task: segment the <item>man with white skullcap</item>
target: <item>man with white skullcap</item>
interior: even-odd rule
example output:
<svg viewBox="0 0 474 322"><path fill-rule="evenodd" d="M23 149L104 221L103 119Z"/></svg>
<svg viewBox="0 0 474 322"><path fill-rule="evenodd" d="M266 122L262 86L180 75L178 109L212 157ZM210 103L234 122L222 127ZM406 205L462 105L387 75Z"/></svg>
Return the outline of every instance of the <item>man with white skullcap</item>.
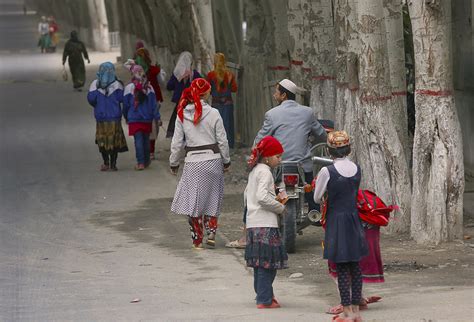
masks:
<svg viewBox="0 0 474 322"><path fill-rule="evenodd" d="M318 142L326 142L326 132L315 116L311 108L299 104L295 101L298 87L295 83L288 79L283 79L277 84L273 98L280 104L266 112L263 126L259 131L254 141L255 146L264 136L271 135L278 139L282 144L285 152L282 157L282 161L299 161L310 156L310 151L311 145L308 140L310 135L314 136ZM312 161L308 157L302 164L305 174L305 181L310 184L313 179ZM305 196L311 210L317 207L310 193Z"/></svg>
<svg viewBox="0 0 474 322"><path fill-rule="evenodd" d="M316 138L318 142L326 142L326 133L324 129L315 117L311 108L299 104L295 101L298 88L295 83L288 79L284 79L277 84L273 97L279 104L279 105L269 110L265 115L265 120L254 141L254 147L258 144L262 138L269 135L273 136L279 140L283 146L284 150L282 161L299 161L306 157L310 156L310 150L311 146L308 139L311 134ZM246 222L246 205L244 211L244 235L239 239L228 243L225 247L240 248L245 248L246 240L245 226ZM312 160L308 159L302 163L306 182L311 183L313 179L312 164ZM309 206L309 210L317 209L318 205L315 203L311 192L305 194L305 198Z"/></svg>

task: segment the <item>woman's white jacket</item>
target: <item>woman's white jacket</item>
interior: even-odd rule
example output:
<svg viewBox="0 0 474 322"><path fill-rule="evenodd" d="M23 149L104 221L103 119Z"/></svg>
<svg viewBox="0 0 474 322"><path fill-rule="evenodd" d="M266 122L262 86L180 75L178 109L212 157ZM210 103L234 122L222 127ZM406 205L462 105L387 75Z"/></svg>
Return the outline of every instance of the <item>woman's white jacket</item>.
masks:
<svg viewBox="0 0 474 322"><path fill-rule="evenodd" d="M183 122L177 117L175 125L175 130L171 145L170 166L173 167L179 166L179 161L184 153L184 147L194 147L217 144L221 153L200 153L202 154L188 153L184 162L195 162L204 161L222 158L225 165L230 163L229 147L226 134L222 119L218 110L213 108L201 99L202 109L202 114L200 122L196 125L193 123L195 110L194 104L188 104L184 110L184 118Z"/></svg>

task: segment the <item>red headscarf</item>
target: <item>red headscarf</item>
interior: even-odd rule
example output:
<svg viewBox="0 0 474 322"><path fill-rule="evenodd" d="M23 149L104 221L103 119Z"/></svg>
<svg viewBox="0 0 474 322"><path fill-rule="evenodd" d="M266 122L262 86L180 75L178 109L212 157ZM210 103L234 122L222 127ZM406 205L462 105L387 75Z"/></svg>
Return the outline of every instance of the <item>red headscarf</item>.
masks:
<svg viewBox="0 0 474 322"><path fill-rule="evenodd" d="M177 114L182 123L184 120L184 109L189 103L193 103L195 107L194 120L194 125L198 124L202 115L202 105L200 100L203 95L210 91L211 87L208 81L202 78L195 78L191 83L190 87L186 88L183 92L180 99L177 109Z"/></svg>
<svg viewBox="0 0 474 322"><path fill-rule="evenodd" d="M261 157L268 157L284 153L283 147L281 144L277 139L272 136L266 136L258 143L256 147L253 148L248 164L250 168L253 168L257 163Z"/></svg>

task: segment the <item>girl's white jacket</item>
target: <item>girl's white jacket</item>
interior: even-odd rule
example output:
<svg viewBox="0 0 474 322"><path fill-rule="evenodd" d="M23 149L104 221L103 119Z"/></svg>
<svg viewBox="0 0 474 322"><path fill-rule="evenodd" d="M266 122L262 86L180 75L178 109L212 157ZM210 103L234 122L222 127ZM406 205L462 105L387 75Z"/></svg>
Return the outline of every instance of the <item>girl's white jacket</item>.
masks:
<svg viewBox="0 0 474 322"><path fill-rule="evenodd" d="M202 114L200 122L196 125L193 123L195 110L194 104L188 104L184 110L184 119L182 123L178 116L175 125L175 130L171 145L170 166L174 167L179 165L179 161L183 154L185 146L192 147L215 144L217 143L221 153L193 154L189 155L185 158L185 162L195 162L204 161L222 158L224 164L230 163L229 147L223 121L218 110L213 108L201 99L202 109Z"/></svg>
<svg viewBox="0 0 474 322"><path fill-rule="evenodd" d="M246 228L265 227L278 228L278 219L277 215L283 213L285 208L283 204L276 200L275 187L273 176L270 167L263 163L258 163L249 174L248 183L244 193L245 203L247 206Z"/></svg>

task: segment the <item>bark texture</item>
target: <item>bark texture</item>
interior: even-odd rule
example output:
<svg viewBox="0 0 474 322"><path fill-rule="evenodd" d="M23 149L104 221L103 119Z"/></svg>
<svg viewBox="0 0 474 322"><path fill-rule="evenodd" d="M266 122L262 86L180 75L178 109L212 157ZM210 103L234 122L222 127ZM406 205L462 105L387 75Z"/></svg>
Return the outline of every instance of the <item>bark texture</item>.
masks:
<svg viewBox="0 0 474 322"><path fill-rule="evenodd" d="M407 113L407 100L405 54L403 31L402 0L384 0L384 12L386 31L386 37L390 77L392 100L393 105L391 109L393 120L400 142L404 148L406 157L410 155L409 151L408 136Z"/></svg>
<svg viewBox="0 0 474 322"><path fill-rule="evenodd" d="M359 69L360 91L360 107L357 112L361 139L356 146L359 164L360 162L364 175L364 186L372 188L388 203L396 203L400 208L390 226L391 231L408 232L410 225L410 195L411 187L408 168L403 147L398 136L395 126L395 121L390 110L393 104L390 77L390 71L387 53L386 31L385 27L382 2L363 1L358 3L358 27L360 39L360 62Z"/></svg>
<svg viewBox="0 0 474 322"><path fill-rule="evenodd" d="M453 95L451 44L451 1L410 1L409 7L413 31L415 58L415 91L416 123L413 154L413 185L412 208L411 235L417 242L434 244L462 237L464 177L464 170L461 132Z"/></svg>
<svg viewBox="0 0 474 322"><path fill-rule="evenodd" d="M101 51L105 52L110 50L108 21L107 17L106 8L104 0L88 0L87 3L89 10L91 22L92 36L94 47L97 51Z"/></svg>

